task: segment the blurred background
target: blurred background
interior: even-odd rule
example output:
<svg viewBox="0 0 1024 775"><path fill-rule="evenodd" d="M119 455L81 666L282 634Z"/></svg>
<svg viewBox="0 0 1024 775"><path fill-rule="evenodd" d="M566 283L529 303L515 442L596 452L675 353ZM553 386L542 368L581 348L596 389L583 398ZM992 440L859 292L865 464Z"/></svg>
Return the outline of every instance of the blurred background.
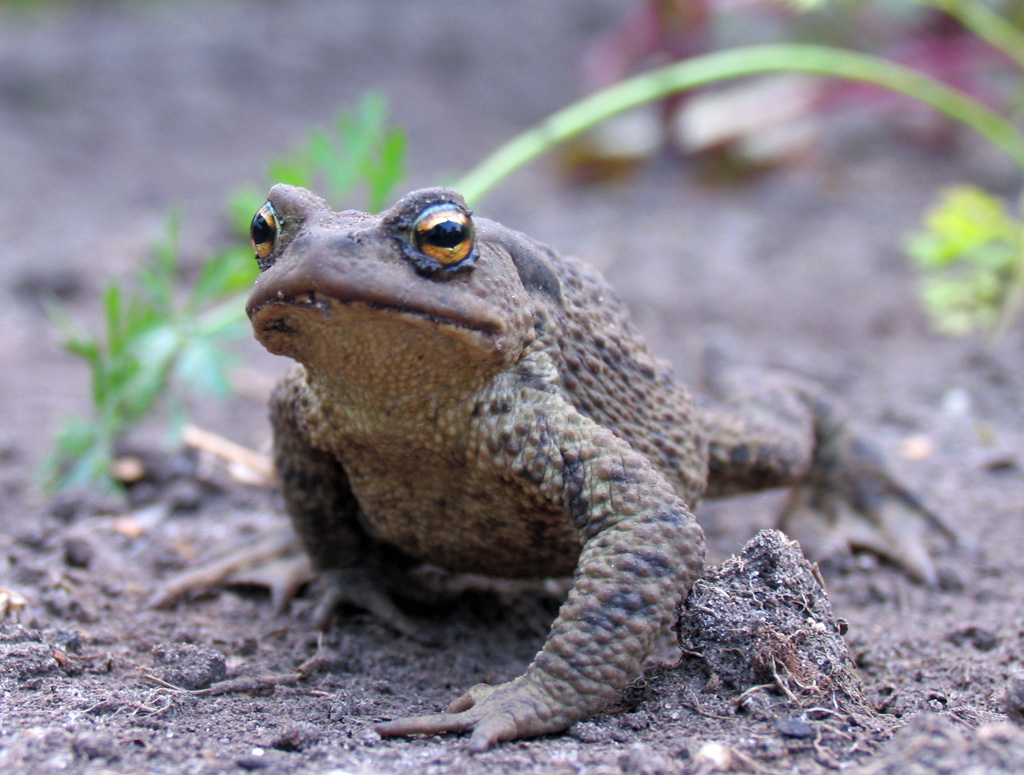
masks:
<svg viewBox="0 0 1024 775"><path fill-rule="evenodd" d="M281 161L302 155L340 116L355 116L369 93L378 109L378 136L396 126L404 138L404 160L382 205L414 186L454 182L500 144L576 99L637 72L711 51L762 42L810 41L870 52L941 79L1007 115L1014 115L1020 82L1011 61L946 14L912 3L833 4L808 11L773 3L611 0L491 4L451 1L247 2L8 2L0 3L0 207L5 226L0 261L1 398L6 416L10 489L22 492L25 472L43 458L63 417L95 415L86 363L63 350L76 331L103 344L113 285L126 305L157 245L172 242L176 273L149 278L184 298L225 251L245 251L244 224L269 184L292 174ZM901 378L954 346L932 337L903 246L946 185L967 181L1008 199L1016 195L1020 170L996 148L929 108L870 87L806 76L777 75L725 84L654 103L611 122L515 173L475 206L477 211L598 265L631 304L646 335L686 378L697 382L708 331L739 343L744 357L796 369L856 395L855 380L870 363L885 389L922 393ZM213 351L199 351L185 377L236 396L227 405L184 393L188 416L261 449L269 436L257 417L268 389L287 364L260 351L243 333L229 348L242 356L240 365L220 375ZM308 180L336 206L367 207L365 187L335 196L315 173ZM56 302L65 313L63 334L46 310ZM142 436L160 444L159 424ZM940 401L945 383L926 398Z"/></svg>

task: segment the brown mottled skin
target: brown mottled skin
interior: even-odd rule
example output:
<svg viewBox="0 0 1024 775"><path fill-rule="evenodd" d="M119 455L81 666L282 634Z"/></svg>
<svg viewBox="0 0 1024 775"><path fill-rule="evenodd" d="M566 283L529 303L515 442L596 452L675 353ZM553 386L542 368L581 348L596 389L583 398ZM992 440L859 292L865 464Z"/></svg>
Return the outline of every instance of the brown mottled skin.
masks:
<svg viewBox="0 0 1024 775"><path fill-rule="evenodd" d="M451 570L521 578L574 575L573 585L542 649L522 676L504 685L475 687L443 714L382 723L382 736L472 731L471 748L482 751L496 742L558 731L603 709L635 676L704 564L704 536L691 513L707 487L716 495L810 480L815 487L843 466L842 453L814 454L824 428L842 438L845 433L813 390L772 393L747 414L727 410L701 415L668 366L648 351L625 309L598 272L489 220L471 219L459 194L442 188L413 192L378 217L354 211L334 212L306 190L278 184L267 201L275 229L253 228L262 270L247 306L256 336L270 350L300 363L278 386L271 403L276 459L288 511L318 572L331 583L320 614L342 600L361 604L404 631L409 624L380 587L387 567L423 560ZM472 253L449 264L425 256L416 240L419 217L437 204L463 218L475 232ZM869 493L878 494L891 484L882 474ZM822 507L818 494L802 498L810 507Z"/></svg>

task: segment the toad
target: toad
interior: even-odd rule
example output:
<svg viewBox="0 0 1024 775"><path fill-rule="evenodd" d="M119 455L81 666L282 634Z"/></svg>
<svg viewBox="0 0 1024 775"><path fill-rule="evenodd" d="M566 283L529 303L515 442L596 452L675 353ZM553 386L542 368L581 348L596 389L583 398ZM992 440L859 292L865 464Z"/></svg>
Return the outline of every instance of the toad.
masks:
<svg viewBox="0 0 1024 775"><path fill-rule="evenodd" d="M471 750L482 751L498 742L556 732L601 710L633 680L704 565L704 536L692 513L701 498L790 485L789 517L814 513L842 539L885 553L928 582L935 574L919 536L932 518L913 495L894 481L870 446L853 433L821 389L776 377L746 379L732 401L701 411L666 363L651 354L621 301L596 270L495 222L473 216L458 192L437 187L413 192L379 215L333 210L307 190L277 184L252 222L251 234L261 271L246 306L256 338L269 350L298 362L270 399L275 461L288 512L326 592L317 609L320 621L341 601L365 608L402 631L410 626L385 589L389 570L422 561L454 571L512 578L573 577L572 586L539 653L522 676L498 686L474 686L444 713L387 721L376 726L382 736L469 732Z"/></svg>

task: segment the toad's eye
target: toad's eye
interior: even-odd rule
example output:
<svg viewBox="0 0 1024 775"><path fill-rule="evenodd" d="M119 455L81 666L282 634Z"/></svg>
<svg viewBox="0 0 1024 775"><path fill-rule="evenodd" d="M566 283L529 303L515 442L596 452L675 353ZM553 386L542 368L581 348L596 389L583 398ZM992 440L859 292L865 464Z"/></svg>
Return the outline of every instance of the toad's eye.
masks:
<svg viewBox="0 0 1024 775"><path fill-rule="evenodd" d="M252 219L250 230L251 241L258 261L262 262L270 255L275 246L278 233L278 224L275 210L268 201L259 210Z"/></svg>
<svg viewBox="0 0 1024 775"><path fill-rule="evenodd" d="M451 267L467 258L473 250L474 240L473 226L469 214L453 204L440 204L429 207L420 214L413 225L412 238L415 249L438 262L445 267Z"/></svg>

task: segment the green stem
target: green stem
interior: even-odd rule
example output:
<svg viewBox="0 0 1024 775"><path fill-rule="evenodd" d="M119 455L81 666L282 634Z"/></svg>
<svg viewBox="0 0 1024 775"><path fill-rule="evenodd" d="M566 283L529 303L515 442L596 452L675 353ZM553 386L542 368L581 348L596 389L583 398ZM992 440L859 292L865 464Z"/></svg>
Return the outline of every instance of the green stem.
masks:
<svg viewBox="0 0 1024 775"><path fill-rule="evenodd" d="M1024 70L1024 35L1018 28L998 14L982 2L975 2L960 0L917 0L920 4L937 8L955 18L968 30L1013 60L1020 68Z"/></svg>
<svg viewBox="0 0 1024 775"><path fill-rule="evenodd" d="M636 76L587 97L557 112L499 148L454 185L473 203L511 173L552 148L616 114L672 94L720 81L764 73L786 71L844 78L872 83L920 101L974 129L1007 153L1024 172L1024 138L1011 122L967 96L925 75L877 57L837 48L799 44L777 44L732 49L692 58Z"/></svg>

